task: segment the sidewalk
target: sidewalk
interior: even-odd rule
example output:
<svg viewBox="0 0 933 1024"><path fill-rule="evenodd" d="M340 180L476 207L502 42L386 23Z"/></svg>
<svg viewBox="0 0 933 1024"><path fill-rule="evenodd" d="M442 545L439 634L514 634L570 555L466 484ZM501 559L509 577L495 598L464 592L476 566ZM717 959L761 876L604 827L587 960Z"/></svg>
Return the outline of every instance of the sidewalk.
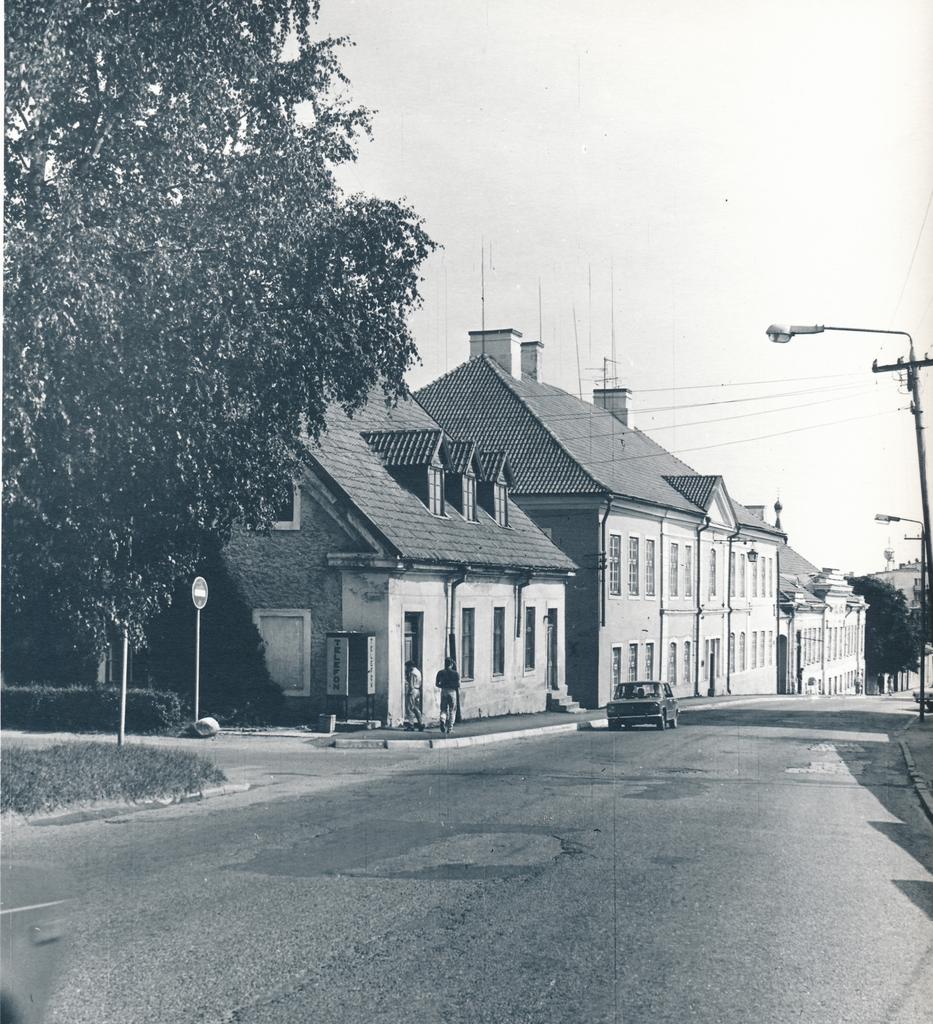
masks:
<svg viewBox="0 0 933 1024"><path fill-rule="evenodd" d="M923 722L919 722L919 716L915 713L900 735L900 743L909 774L928 818L933 822L933 714L927 712Z"/></svg>

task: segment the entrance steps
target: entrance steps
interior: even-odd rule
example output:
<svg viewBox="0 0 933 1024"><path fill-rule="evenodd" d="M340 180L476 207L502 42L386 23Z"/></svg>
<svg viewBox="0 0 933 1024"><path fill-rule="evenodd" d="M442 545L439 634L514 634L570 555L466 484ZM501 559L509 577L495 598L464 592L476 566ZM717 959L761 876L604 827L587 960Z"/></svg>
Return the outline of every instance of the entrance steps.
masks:
<svg viewBox="0 0 933 1024"><path fill-rule="evenodd" d="M547 697L547 710L574 714L580 713L584 710L578 702L572 699L566 689L549 690Z"/></svg>

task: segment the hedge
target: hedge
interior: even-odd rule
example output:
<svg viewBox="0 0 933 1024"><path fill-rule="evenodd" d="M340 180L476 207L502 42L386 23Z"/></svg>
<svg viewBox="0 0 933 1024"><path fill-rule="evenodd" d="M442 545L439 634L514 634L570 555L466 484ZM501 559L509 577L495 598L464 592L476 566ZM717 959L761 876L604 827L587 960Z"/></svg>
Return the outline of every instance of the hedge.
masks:
<svg viewBox="0 0 933 1024"><path fill-rule="evenodd" d="M114 731L118 730L120 694L119 689L86 687L56 688L41 686L5 687L0 692L0 709L4 728L43 731ZM128 733L160 733L176 731L183 722L182 705L178 695L171 692L148 689L128 689L125 724Z"/></svg>

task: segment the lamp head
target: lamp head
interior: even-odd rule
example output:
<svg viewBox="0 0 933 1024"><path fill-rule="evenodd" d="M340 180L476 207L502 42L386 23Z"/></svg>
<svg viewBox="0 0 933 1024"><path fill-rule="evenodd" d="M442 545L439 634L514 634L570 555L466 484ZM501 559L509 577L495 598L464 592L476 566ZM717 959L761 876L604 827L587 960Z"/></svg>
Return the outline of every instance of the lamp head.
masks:
<svg viewBox="0 0 933 1024"><path fill-rule="evenodd" d="M874 518L878 522L884 523L888 523L896 521L900 521L898 517L884 514L876 514Z"/></svg>
<svg viewBox="0 0 933 1024"><path fill-rule="evenodd" d="M785 325L773 324L767 329L766 333L772 342L784 344L789 342L791 338L798 334L805 334L822 333L825 328L821 325Z"/></svg>
<svg viewBox="0 0 933 1024"><path fill-rule="evenodd" d="M756 549L752 548L747 552L747 559L750 564L755 564L758 560L759 555Z"/></svg>

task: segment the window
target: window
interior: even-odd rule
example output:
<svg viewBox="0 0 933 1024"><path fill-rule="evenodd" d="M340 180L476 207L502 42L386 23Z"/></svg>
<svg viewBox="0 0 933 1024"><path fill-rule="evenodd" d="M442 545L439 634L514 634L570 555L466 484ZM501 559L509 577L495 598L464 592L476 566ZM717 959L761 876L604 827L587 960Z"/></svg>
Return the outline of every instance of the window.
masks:
<svg viewBox="0 0 933 1024"><path fill-rule="evenodd" d="M505 670L505 607L493 607L493 649L492 654L493 658L492 667L493 675L503 675Z"/></svg>
<svg viewBox="0 0 933 1024"><path fill-rule="evenodd" d="M609 539L609 590L611 595L621 595L621 536L612 534Z"/></svg>
<svg viewBox="0 0 933 1024"><path fill-rule="evenodd" d="M669 581L669 591L671 597L678 597L679 570L679 545L676 543L671 543L670 548Z"/></svg>
<svg viewBox="0 0 933 1024"><path fill-rule="evenodd" d="M736 597L736 556L734 552L730 552L729 558L730 596L732 597Z"/></svg>
<svg viewBox="0 0 933 1024"><path fill-rule="evenodd" d="M747 667L746 638L745 632L741 632L739 636L738 662L739 666L739 671L745 671Z"/></svg>
<svg viewBox="0 0 933 1024"><path fill-rule="evenodd" d="M767 650L767 661L768 665L773 665L773 631L768 631Z"/></svg>
<svg viewBox="0 0 933 1024"><path fill-rule="evenodd" d="M622 646L616 645L611 648L611 681L612 693L616 693L616 688L622 681Z"/></svg>
<svg viewBox="0 0 933 1024"><path fill-rule="evenodd" d="M300 526L300 489L290 481L282 490L274 505L272 529L277 530L298 530Z"/></svg>
<svg viewBox="0 0 933 1024"><path fill-rule="evenodd" d="M758 597L758 577L757 566L752 562L751 569L752 597Z"/></svg>
<svg viewBox="0 0 933 1024"><path fill-rule="evenodd" d="M656 590L655 563L655 541L652 539L647 539L645 549L645 595L649 597L655 596Z"/></svg>
<svg viewBox="0 0 933 1024"><path fill-rule="evenodd" d="M710 550L709 577L709 597L715 597L717 593L717 553L714 548Z"/></svg>
<svg viewBox="0 0 933 1024"><path fill-rule="evenodd" d="M628 586L629 595L634 596L639 596L639 575L640 571L639 562L640 558L639 547L639 538L635 537L629 537Z"/></svg>
<svg viewBox="0 0 933 1024"><path fill-rule="evenodd" d="M502 527L508 527L508 506L507 489L504 484L496 484L494 493L495 511L495 516L497 524Z"/></svg>
<svg viewBox="0 0 933 1024"><path fill-rule="evenodd" d="M746 555L742 553L739 557L738 584L738 596L742 597L746 597Z"/></svg>
<svg viewBox="0 0 933 1024"><path fill-rule="evenodd" d="M461 638L460 667L461 679L474 679L475 629L475 608L463 608L461 614Z"/></svg>
<svg viewBox="0 0 933 1024"><path fill-rule="evenodd" d="M443 473L439 468L433 467L429 467L428 471L429 493L429 501L428 506L430 511L433 515L440 516L444 514L443 486Z"/></svg>
<svg viewBox="0 0 933 1024"><path fill-rule="evenodd" d="M729 640L729 649L728 653L729 661L729 668L730 672L735 672L735 633L730 633Z"/></svg>
<svg viewBox="0 0 933 1024"><path fill-rule="evenodd" d="M690 641L685 641L683 647L683 673L685 685L690 683L692 679L692 667L691 650L692 646Z"/></svg>
<svg viewBox="0 0 933 1024"><path fill-rule="evenodd" d="M676 642L671 642L669 645L668 670L668 681L671 686L676 686L677 680L677 647Z"/></svg>
<svg viewBox="0 0 933 1024"><path fill-rule="evenodd" d="M685 544L684 561L684 593L686 597L692 597L693 569L692 546Z"/></svg>
<svg viewBox="0 0 933 1024"><path fill-rule="evenodd" d="M653 642L647 642L645 645L645 679L654 679L654 648L655 646Z"/></svg>
<svg viewBox="0 0 933 1024"><path fill-rule="evenodd" d="M766 559L761 558L758 564L760 573L759 592L760 597L766 597L766 578L765 574L766 570Z"/></svg>
<svg viewBox="0 0 933 1024"><path fill-rule="evenodd" d="M775 560L768 558L768 596L770 597L774 596L773 566L773 561Z"/></svg>
<svg viewBox="0 0 933 1024"><path fill-rule="evenodd" d="M757 631L753 631L751 635L750 652L750 668L754 670L757 666Z"/></svg>
<svg viewBox="0 0 933 1024"><path fill-rule="evenodd" d="M629 644L629 651L628 674L629 680L634 681L638 679L638 643Z"/></svg>
<svg viewBox="0 0 933 1024"><path fill-rule="evenodd" d="M525 613L524 656L524 665L525 671L533 671L535 666L536 608L526 606Z"/></svg>
<svg viewBox="0 0 933 1024"><path fill-rule="evenodd" d="M759 667L765 667L765 631L761 630L758 635L759 637L758 644L759 642L759 652L758 663Z"/></svg>
<svg viewBox="0 0 933 1024"><path fill-rule="evenodd" d="M463 515L465 520L472 521L477 521L476 490L476 481L474 476L470 475L463 476L462 487Z"/></svg>

